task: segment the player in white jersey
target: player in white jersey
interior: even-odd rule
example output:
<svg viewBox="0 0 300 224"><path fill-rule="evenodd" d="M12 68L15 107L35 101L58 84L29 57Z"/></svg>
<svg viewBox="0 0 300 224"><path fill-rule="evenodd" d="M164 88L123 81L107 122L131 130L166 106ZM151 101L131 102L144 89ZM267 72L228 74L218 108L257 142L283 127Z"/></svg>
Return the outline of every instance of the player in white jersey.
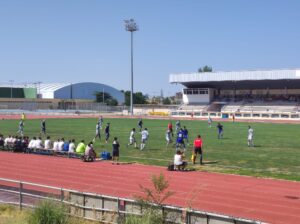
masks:
<svg viewBox="0 0 300 224"><path fill-rule="evenodd" d="M248 147L252 146L253 147L254 146L253 139L254 131L251 127L250 125L248 128Z"/></svg>
<svg viewBox="0 0 300 224"><path fill-rule="evenodd" d="M94 143L97 137L98 137L101 142L101 133L100 132L101 126L99 122L96 124L96 128L95 131L96 131L94 139L93 137L93 141Z"/></svg>
<svg viewBox="0 0 300 224"><path fill-rule="evenodd" d="M166 137L166 141L167 141L166 147L168 147L168 145L172 143L172 134L170 129L169 128L166 132L166 136L164 137Z"/></svg>
<svg viewBox="0 0 300 224"><path fill-rule="evenodd" d="M137 144L135 136L136 131L134 127L130 133L129 142L127 145L128 148L129 145L133 145L134 143L134 147L137 148Z"/></svg>
<svg viewBox="0 0 300 224"><path fill-rule="evenodd" d="M145 148L146 142L147 141L149 137L149 133L146 127L141 133L141 141L140 150L143 150Z"/></svg>

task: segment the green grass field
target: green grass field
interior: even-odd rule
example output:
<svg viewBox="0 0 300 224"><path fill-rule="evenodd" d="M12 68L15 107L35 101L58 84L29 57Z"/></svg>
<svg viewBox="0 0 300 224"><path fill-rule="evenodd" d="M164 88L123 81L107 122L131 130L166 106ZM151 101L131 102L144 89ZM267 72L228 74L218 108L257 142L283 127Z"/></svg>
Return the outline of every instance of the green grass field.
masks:
<svg viewBox="0 0 300 224"><path fill-rule="evenodd" d="M190 166L200 170L255 176L268 177L300 181L300 125L290 124L250 123L254 130L254 142L257 147L247 147L247 134L249 123L239 123L223 122L224 128L224 139L217 139L217 134L216 123L213 123L213 128L208 128L206 121L181 121L181 125L187 126L191 144L196 134L201 134L204 141L204 167L198 164ZM118 137L121 145L120 154L120 160L124 162L135 162L154 165L167 166L168 162L172 161L175 150L173 146L166 149L165 132L167 128L168 120L144 120L144 127L148 128L150 134L150 138L145 150L141 151L132 147L126 148L129 138L130 131L133 127L137 128L137 119L109 119L105 118L104 122L111 122L111 138L108 144L97 140L94 146L97 151L111 151L111 143L114 136ZM93 139L95 132L95 126L98 119L47 119L47 131L52 140L63 137L67 139L75 138L78 143L82 138L87 142ZM0 120L0 132L5 135L12 134L16 134L18 124L18 120ZM38 136L40 131L40 120L26 120L24 130L26 135L31 136ZM186 160L190 161L192 149L192 144L189 145L186 155ZM138 144L141 136L137 135ZM173 120L173 128L176 124Z"/></svg>

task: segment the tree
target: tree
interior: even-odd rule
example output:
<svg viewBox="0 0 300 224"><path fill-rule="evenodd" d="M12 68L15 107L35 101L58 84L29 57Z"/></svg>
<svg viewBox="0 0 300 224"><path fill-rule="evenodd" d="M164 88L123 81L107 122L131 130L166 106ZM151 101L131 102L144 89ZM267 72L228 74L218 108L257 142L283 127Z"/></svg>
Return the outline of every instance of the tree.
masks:
<svg viewBox="0 0 300 224"><path fill-rule="evenodd" d="M199 74L200 73L205 72L212 72L213 70L211 66L206 65L203 67L198 69Z"/></svg>
<svg viewBox="0 0 300 224"><path fill-rule="evenodd" d="M137 93L133 93L133 103L136 104L147 104L147 100L148 96L147 95L143 95L143 93L141 92L135 92ZM125 95L125 104L126 106L130 106L130 97L131 91L122 91Z"/></svg>
<svg viewBox="0 0 300 224"><path fill-rule="evenodd" d="M171 103L171 101L169 97L167 97L163 99L163 104L166 105L170 105Z"/></svg>
<svg viewBox="0 0 300 224"><path fill-rule="evenodd" d="M98 92L98 91L94 94L96 97L96 102L104 103L105 104L111 106L116 106L118 105L118 101L112 97L109 93L104 92L104 99L103 96L103 92Z"/></svg>

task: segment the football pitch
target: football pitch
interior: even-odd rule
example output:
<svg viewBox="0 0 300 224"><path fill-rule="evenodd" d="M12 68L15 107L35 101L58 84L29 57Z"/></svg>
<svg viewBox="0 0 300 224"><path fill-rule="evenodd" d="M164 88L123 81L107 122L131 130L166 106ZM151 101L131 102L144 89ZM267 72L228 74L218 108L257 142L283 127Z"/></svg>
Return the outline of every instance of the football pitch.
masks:
<svg viewBox="0 0 300 224"><path fill-rule="evenodd" d="M224 135L223 139L217 139L217 123L213 121L213 126L209 128L206 121L190 120L181 120L181 127L186 126L189 131L189 136L190 144L187 148L186 159L189 163L192 151L192 142L198 133L202 136L204 143L204 165L200 167L198 157L196 165L189 165L190 168L205 171L218 172L263 177L267 177L300 181L300 124L294 124L251 123L238 122L234 123L230 122L221 122L224 127ZM146 164L163 166L167 167L168 163L172 161L175 151L175 147L170 145L166 148L165 132L167 128L168 120L153 120L143 119L144 124L143 127L147 127L150 135L146 147L143 151L136 149L132 146L126 147L129 140L129 135L132 128L137 128L138 119L130 119L104 118L104 124L101 132L102 136L101 143L98 138L93 146L97 152L106 151L112 152L112 140L114 136L118 137L120 144L120 162L136 162ZM74 138L77 144L82 138L87 143L92 140L95 135L95 128L98 118L78 118L76 119L46 119L47 135L51 136L52 140L63 137L67 140ZM10 134L15 135L18 128L18 120L0 120L0 132L6 136ZM40 120L25 120L24 134L30 137L39 136L40 130ZM255 147L247 147L248 124L254 129L254 141ZM104 140L104 126L108 121L111 126L111 136L107 145ZM140 143L140 135L137 131L136 136L138 144ZM175 129L175 121L173 121L173 129ZM173 141L176 140L174 136Z"/></svg>

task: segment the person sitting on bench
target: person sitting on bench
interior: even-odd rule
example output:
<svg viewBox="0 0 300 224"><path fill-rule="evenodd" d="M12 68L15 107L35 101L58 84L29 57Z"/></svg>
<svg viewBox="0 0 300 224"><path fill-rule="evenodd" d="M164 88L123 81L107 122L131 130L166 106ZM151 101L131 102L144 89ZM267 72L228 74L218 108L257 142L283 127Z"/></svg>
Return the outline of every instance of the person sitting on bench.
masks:
<svg viewBox="0 0 300 224"><path fill-rule="evenodd" d="M174 169L177 170L184 170L187 165L187 162L183 161L183 154L179 149L174 156Z"/></svg>
<svg viewBox="0 0 300 224"><path fill-rule="evenodd" d="M83 161L92 162L95 160L96 156L96 154L93 148L93 144L91 141L86 147L84 155Z"/></svg>

